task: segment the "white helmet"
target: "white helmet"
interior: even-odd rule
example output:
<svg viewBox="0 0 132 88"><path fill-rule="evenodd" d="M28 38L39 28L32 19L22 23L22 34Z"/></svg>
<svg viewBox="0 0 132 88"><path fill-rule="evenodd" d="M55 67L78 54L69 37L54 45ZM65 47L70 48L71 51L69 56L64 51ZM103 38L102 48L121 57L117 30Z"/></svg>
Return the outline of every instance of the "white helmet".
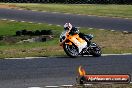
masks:
<svg viewBox="0 0 132 88"><path fill-rule="evenodd" d="M69 23L65 23L64 28L66 30L72 29L72 25Z"/></svg>

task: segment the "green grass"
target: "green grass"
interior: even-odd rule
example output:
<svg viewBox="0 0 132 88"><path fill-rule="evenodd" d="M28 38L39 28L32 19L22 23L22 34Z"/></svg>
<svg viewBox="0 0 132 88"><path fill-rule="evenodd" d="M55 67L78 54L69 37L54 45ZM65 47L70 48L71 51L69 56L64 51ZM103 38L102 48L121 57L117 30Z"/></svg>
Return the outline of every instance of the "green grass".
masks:
<svg viewBox="0 0 132 88"><path fill-rule="evenodd" d="M11 57L19 57L36 56L62 56L66 55L62 48L62 47L59 46L59 36L62 31L63 31L63 27L61 27L54 25L43 24L29 23L14 22L6 21L0 21L0 35L8 36L12 36L15 35L16 30L23 30L21 29L34 30L51 29L55 35L53 39L46 42L26 43L5 43L4 41L0 41L0 58ZM80 31L86 34L93 34L94 36L94 37L93 41L99 44L102 48L103 53L132 53L132 43L131 38L132 40L132 34L124 34L121 32L113 32L105 30L101 30L93 29L90 30L89 28L80 28Z"/></svg>
<svg viewBox="0 0 132 88"><path fill-rule="evenodd" d="M132 18L132 5L108 5L92 4L22 4L16 3L18 4L9 4L7 5L12 5L16 6L20 8L23 8L29 10L37 10L41 11L56 12L69 13L78 14L93 15L103 16L118 17L123 17Z"/></svg>
<svg viewBox="0 0 132 88"><path fill-rule="evenodd" d="M62 53L64 54L64 52L57 51L57 49L60 49L59 42L58 43L59 39L58 40L59 36L59 35L63 29L62 27L57 27L59 26L45 24L29 23L14 22L6 21L0 21L0 36L14 36L16 31L19 30L24 30L22 29L31 30L50 30L48 29L52 30L55 35L54 39L46 42L44 43L24 43L20 44L20 43L17 44L7 43L3 41L0 41L0 58L11 57L18 57L35 56L54 56L58 55Z"/></svg>
<svg viewBox="0 0 132 88"><path fill-rule="evenodd" d="M55 29L55 32L58 32L58 29L62 29L62 27L58 27L53 25L51 26L50 26L46 24L41 24L33 23L35 24L30 23L26 23L16 22L4 21L0 21L0 35L15 35L15 33L17 30L21 30L25 29L30 30L38 30L36 29L41 30L46 30L50 29L54 31Z"/></svg>

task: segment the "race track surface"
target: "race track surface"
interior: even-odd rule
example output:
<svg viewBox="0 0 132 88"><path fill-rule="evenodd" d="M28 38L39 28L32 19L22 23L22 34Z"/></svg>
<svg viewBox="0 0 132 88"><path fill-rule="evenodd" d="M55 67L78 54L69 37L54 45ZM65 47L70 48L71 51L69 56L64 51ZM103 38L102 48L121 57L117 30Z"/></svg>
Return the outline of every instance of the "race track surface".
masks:
<svg viewBox="0 0 132 88"><path fill-rule="evenodd" d="M0 88L19 88L38 87L51 86L57 86L67 84L75 84L76 82L76 77L78 74L78 68L80 65L83 66L87 73L88 74L99 74L97 73L104 74L131 74L132 76L132 55L121 55L123 56L117 55L119 56L104 56L96 58L97 57L80 57L76 58L62 57L51 57L36 59L28 59L12 60L6 59L8 60L0 60Z"/></svg>
<svg viewBox="0 0 132 88"><path fill-rule="evenodd" d="M64 25L64 23L68 22L72 23L74 26L83 27L88 27L104 29L116 30L123 31L127 31L132 32L132 19L126 19L118 18L102 17L93 16L77 15L70 14L56 13L46 12L42 12L23 10L7 9L0 9L0 19L11 19L19 21L26 21L47 23L51 24Z"/></svg>

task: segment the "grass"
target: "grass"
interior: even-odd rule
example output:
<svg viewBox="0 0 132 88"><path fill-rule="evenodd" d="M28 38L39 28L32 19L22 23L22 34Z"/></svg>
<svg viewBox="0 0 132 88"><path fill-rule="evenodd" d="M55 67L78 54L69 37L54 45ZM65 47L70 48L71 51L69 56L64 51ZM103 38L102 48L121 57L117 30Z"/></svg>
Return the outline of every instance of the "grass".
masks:
<svg viewBox="0 0 132 88"><path fill-rule="evenodd" d="M42 29L47 30L45 29L49 30L47 29L55 30L55 32L58 32L58 28L59 29L62 27L58 27L53 25L52 26L44 24L40 24L34 23L35 24L30 23L26 23L16 22L4 21L0 21L0 35L15 35L15 33L17 30L21 30L25 29L30 30L38 30L36 29L40 30L44 30Z"/></svg>
<svg viewBox="0 0 132 88"><path fill-rule="evenodd" d="M15 6L19 8L23 8L29 10L36 10L43 11L54 12L69 13L78 14L91 15L104 16L115 17L132 18L132 5L109 5L93 4L30 4L24 3L26 4L22 4L16 3L18 4L14 4L10 3L12 4L7 4L5 5L9 5L15 7ZM4 4L6 3L2 3Z"/></svg>
<svg viewBox="0 0 132 88"><path fill-rule="evenodd" d="M59 36L60 32L61 34L62 27L58 27L54 25L50 26L46 24L38 24L26 23L16 22L4 21L0 21L0 36L14 36L16 31L19 30L27 29L28 30L41 30L45 29L44 30L48 29L53 30L53 31L56 35L54 39L55 40L51 40L45 43L27 43L19 44L19 43L17 44L7 43L4 41L0 41L0 56L1 58L10 57L18 57L35 56L46 56L50 55L50 56L54 55L52 56L58 55L56 54L60 52L55 50L60 49L58 40ZM55 43L55 47L54 45Z"/></svg>
<svg viewBox="0 0 132 88"><path fill-rule="evenodd" d="M6 21L0 21L0 36L2 35L7 36L11 36L15 35L16 30L20 30L24 29L31 30L35 30L49 29L53 30L54 35L55 35L53 39L46 42L27 43L7 43L4 41L0 41L0 58L15 57L19 57L36 56L62 56L66 55L62 48L62 47L59 46L59 36L62 31L63 31L63 27L58 26L54 25L43 24L29 23L14 22ZM85 28L80 28L80 31L86 34L93 34L94 36L93 42L94 41L99 44L102 48L103 53L132 53L132 43L131 38L132 40L132 34L125 34L121 32L117 31L116 32L112 32L107 30L101 30Z"/></svg>

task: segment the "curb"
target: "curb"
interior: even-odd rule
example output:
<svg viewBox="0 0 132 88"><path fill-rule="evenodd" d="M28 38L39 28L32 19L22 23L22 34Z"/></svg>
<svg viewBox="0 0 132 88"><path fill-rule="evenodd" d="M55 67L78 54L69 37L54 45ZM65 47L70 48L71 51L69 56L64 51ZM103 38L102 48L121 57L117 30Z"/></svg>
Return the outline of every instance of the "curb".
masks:
<svg viewBox="0 0 132 88"><path fill-rule="evenodd" d="M53 58L53 56L48 56L50 57L29 57L17 58L3 58L6 59L11 59L14 60L12 59L16 60L19 59L17 60L26 59L36 59L49 58ZM100 56L112 56L125 55L132 55L132 53L124 53L122 54L103 54ZM55 58L59 57L57 58L64 57L62 56L58 57L60 56L54 56ZM85 57L85 56L84 55L84 57Z"/></svg>
<svg viewBox="0 0 132 88"><path fill-rule="evenodd" d="M10 59L15 60L28 59L37 59L48 58L46 57L24 57L22 58L3 58L6 59Z"/></svg>
<svg viewBox="0 0 132 88"><path fill-rule="evenodd" d="M51 86L39 87L27 87L30 88L73 88L75 86L73 85L62 85L58 86ZM84 84L85 87L88 87L89 85L89 87L93 85L94 84ZM110 84L105 84L108 85L112 85ZM132 84L132 82L129 83Z"/></svg>
<svg viewBox="0 0 132 88"><path fill-rule="evenodd" d="M124 53L122 54L103 54L100 56L112 56L123 55L132 55L132 53Z"/></svg>

